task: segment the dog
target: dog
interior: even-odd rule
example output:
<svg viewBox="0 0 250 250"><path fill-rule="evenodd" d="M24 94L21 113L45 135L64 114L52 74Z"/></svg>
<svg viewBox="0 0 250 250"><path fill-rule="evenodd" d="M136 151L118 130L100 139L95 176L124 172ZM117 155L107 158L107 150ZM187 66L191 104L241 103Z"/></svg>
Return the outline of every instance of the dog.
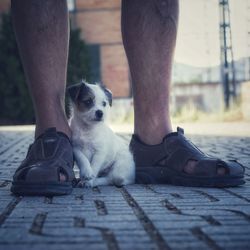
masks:
<svg viewBox="0 0 250 250"><path fill-rule="evenodd" d="M80 82L80 83L69 86L67 90L69 94L71 102L71 109L72 115L69 120L69 124L72 132L72 138L73 150L76 163L80 171L80 181L78 186L93 187L104 185L112 185L121 186L134 183L135 179L135 165L132 154L123 139L114 133L106 124L107 115L112 104L112 95L111 91L101 85L95 84L90 84L84 81Z"/></svg>

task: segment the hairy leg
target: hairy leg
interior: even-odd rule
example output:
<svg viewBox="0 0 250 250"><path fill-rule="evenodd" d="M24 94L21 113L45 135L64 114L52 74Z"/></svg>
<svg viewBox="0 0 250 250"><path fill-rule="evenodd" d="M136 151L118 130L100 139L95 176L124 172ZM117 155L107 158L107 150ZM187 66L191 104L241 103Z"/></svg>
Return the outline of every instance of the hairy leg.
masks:
<svg viewBox="0 0 250 250"><path fill-rule="evenodd" d="M13 22L20 53L22 60L27 82L32 98L35 111L36 121L36 126L35 137L37 137L50 127L56 127L57 131L62 131L70 137L71 135L64 109L64 104L66 80L66 75L68 54L69 34L68 13L66 0L45 0L41 1L31 0L11 0L11 7ZM60 172L60 179L64 182L65 176Z"/></svg>
<svg viewBox="0 0 250 250"><path fill-rule="evenodd" d="M172 62L176 40L178 21L178 15L179 9L178 0L150 0L146 1L140 0L123 0L122 5L122 31L123 41L130 69L132 81L134 99L135 121L135 129L134 133L138 135L142 141L148 144L153 145L161 143L165 135L172 132L169 108L169 99L171 78ZM189 173L193 172L197 162L193 160L189 160L184 167L185 171Z"/></svg>
<svg viewBox="0 0 250 250"><path fill-rule="evenodd" d="M129 64L133 86L135 117L135 132L146 144L156 144L161 142L163 137L172 131L169 110L169 94L171 75L172 61L176 40L178 17L178 0L150 0L146 1L140 0L123 0L122 5L122 29L123 41Z"/></svg>
<svg viewBox="0 0 250 250"><path fill-rule="evenodd" d="M15 32L25 72L27 81L34 105L36 120L36 131L35 136L37 137L50 127L54 127L70 136L70 130L67 121L64 108L64 101L66 81L66 74L68 54L69 32L68 17L68 13L66 0L45 0L41 1L33 0L12 0L11 7Z"/></svg>

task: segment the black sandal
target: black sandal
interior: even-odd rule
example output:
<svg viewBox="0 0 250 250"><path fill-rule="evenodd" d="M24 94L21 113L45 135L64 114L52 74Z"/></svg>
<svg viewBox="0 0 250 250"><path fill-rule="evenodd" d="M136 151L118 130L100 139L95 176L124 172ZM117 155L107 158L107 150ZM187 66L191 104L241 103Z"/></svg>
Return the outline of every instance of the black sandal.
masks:
<svg viewBox="0 0 250 250"><path fill-rule="evenodd" d="M223 187L236 186L244 184L244 168L241 164L234 160L231 160L226 162L209 156L204 153L184 137L184 130L178 127L176 132L171 133L165 136L161 144L151 146L143 143L137 135L133 135L130 144L130 148L133 153L136 166L136 182L147 184L152 183L156 184L165 183L176 185L187 186L210 187ZM190 160L196 161L192 174L185 171L186 163ZM222 175L219 170L224 170Z"/></svg>
<svg viewBox="0 0 250 250"><path fill-rule="evenodd" d="M71 143L67 135L61 132L57 132L55 128L49 128L40 136L30 146L26 157L14 174L11 188L11 192L17 195L44 195L48 196L70 194L72 191L72 183L74 182L75 178L73 170L73 152ZM60 174L65 176L66 180L62 181L60 179Z"/></svg>

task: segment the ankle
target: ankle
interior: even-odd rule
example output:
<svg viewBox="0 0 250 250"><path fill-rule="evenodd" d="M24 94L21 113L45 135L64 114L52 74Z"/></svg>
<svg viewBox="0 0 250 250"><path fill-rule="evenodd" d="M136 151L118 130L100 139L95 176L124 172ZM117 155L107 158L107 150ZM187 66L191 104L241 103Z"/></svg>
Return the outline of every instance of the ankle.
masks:
<svg viewBox="0 0 250 250"><path fill-rule="evenodd" d="M48 128L55 127L58 132L62 132L68 136L70 139L71 137L71 132L70 128L66 125L65 126L53 123L49 124L49 123L46 125L42 125L42 126L38 124L36 124L35 134L35 138L39 137L39 136L45 132Z"/></svg>
<svg viewBox="0 0 250 250"><path fill-rule="evenodd" d="M149 145L153 145L160 144L165 136L170 133L172 132L172 128L171 124L165 124L162 126L148 126L142 125L144 126L139 126L135 125L135 129L134 133L139 136L140 140Z"/></svg>
<svg viewBox="0 0 250 250"><path fill-rule="evenodd" d="M45 132L46 129L53 127L55 127L57 131L59 131L65 133L70 139L71 137L71 132L65 112L64 105L64 96L62 93L58 93L60 94L50 96L52 95L47 95L46 102L39 102L35 103L36 123L35 138L36 138L40 135Z"/></svg>
<svg viewBox="0 0 250 250"><path fill-rule="evenodd" d="M45 132L46 129L53 127L55 127L57 131L63 132L65 134L70 138L71 138L71 131L65 114L59 115L61 116L56 116L56 114L55 113L53 117L48 117L41 119L37 119L35 133L35 138L36 138L40 135Z"/></svg>

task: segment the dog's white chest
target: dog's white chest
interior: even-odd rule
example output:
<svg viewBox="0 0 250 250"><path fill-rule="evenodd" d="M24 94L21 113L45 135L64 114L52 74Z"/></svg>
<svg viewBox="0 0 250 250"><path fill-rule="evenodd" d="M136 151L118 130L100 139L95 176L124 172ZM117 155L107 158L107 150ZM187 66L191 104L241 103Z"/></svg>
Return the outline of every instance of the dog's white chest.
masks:
<svg viewBox="0 0 250 250"><path fill-rule="evenodd" d="M134 182L135 174L135 169L132 155L129 150L128 145L123 142L105 123L106 115L111 105L111 93L107 89L85 83L81 83L71 87L70 92L73 106L73 114L69 122L72 132L73 149L76 163L80 170L80 174L81 182L85 185L93 187L93 186L114 184L119 186L129 184Z"/></svg>
<svg viewBox="0 0 250 250"><path fill-rule="evenodd" d="M82 134L78 134L74 136L73 137L73 142L74 146L77 146L88 159L91 162L92 159L94 154L96 153L97 149L95 143L93 143L93 138L90 137L89 134L84 133Z"/></svg>

